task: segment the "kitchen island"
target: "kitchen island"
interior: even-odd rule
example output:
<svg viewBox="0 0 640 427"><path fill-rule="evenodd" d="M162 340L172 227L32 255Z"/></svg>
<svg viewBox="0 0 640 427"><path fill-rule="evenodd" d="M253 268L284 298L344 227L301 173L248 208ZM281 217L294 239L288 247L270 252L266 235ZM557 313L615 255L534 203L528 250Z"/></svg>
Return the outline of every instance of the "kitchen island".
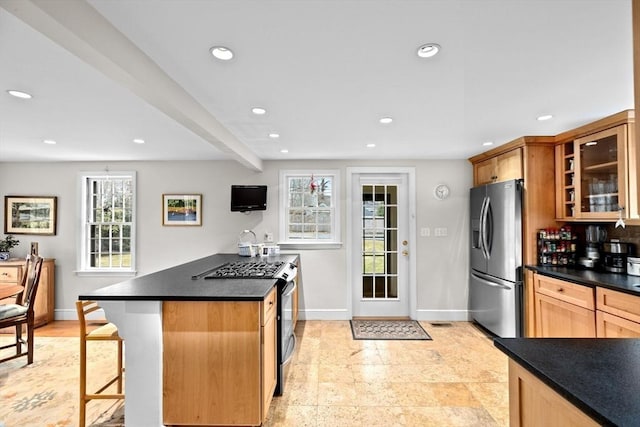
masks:
<svg viewBox="0 0 640 427"><path fill-rule="evenodd" d="M581 425L640 426L640 339L561 339L495 338L494 345L509 356L510 426L541 425Z"/></svg>
<svg viewBox="0 0 640 427"><path fill-rule="evenodd" d="M234 279L208 280L204 278L207 273L228 262L256 260L232 254L217 254L79 295L80 300L98 300L110 321L116 324L125 341L126 390L125 425L158 427L165 424L165 416L176 417L180 409L164 407L163 392L176 396L186 391L192 395L182 396L183 402L192 397L194 402L203 394L201 388L187 389L188 384L179 384L182 374L201 376L205 382L217 383L219 376L194 369L188 362L182 363L191 353L179 353L183 343L190 343L196 350L200 342L207 342L203 349L220 348L218 360L233 361L240 353L251 353L252 360L266 358L257 353L255 341L246 347L246 330L234 334L233 330L245 322L228 321L235 313L250 314L253 331L262 329L260 322L270 315L266 301L272 302L276 279ZM297 255L278 255L258 260L297 262ZM232 335L239 337L236 341L215 341L217 336L226 339ZM178 352L167 355L166 340ZM219 323L231 328L231 332L217 330ZM195 360L207 361L210 355L208 351ZM195 318L191 315L195 306L207 307L198 311ZM263 337L257 335L258 347L264 347ZM216 424L201 420L200 424ZM224 349L225 343L234 349ZM168 392L166 381L171 381ZM182 392L175 392L174 387L178 387ZM172 420L170 424L183 424ZM266 414L260 406L261 415Z"/></svg>

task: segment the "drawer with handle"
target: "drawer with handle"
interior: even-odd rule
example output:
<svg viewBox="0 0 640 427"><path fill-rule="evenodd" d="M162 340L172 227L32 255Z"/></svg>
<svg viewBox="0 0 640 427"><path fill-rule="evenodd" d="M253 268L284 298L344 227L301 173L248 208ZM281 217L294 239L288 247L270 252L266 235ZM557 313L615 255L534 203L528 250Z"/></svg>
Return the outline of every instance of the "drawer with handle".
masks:
<svg viewBox="0 0 640 427"><path fill-rule="evenodd" d="M591 287L577 284L537 274L535 274L534 287L536 292L564 301L578 306L593 310L595 309L595 304L594 289Z"/></svg>
<svg viewBox="0 0 640 427"><path fill-rule="evenodd" d="M10 283L17 284L19 279L19 266L12 266L10 267L4 266L0 268L0 283Z"/></svg>

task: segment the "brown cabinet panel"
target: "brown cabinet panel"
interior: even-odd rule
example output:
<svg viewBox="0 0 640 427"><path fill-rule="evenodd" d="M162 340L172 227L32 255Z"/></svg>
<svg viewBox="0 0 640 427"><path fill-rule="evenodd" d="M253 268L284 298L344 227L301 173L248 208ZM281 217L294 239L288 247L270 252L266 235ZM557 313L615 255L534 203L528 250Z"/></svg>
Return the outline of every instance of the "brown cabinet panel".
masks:
<svg viewBox="0 0 640 427"><path fill-rule="evenodd" d="M594 311L536 292L535 296L536 312L536 329L539 337L548 338L558 337L571 338L595 338L596 334L595 315Z"/></svg>
<svg viewBox="0 0 640 427"><path fill-rule="evenodd" d="M510 426L515 427L548 426L581 427L598 426L599 424L517 363L510 358L509 363L509 406Z"/></svg>
<svg viewBox="0 0 640 427"><path fill-rule="evenodd" d="M42 326L54 320L54 315L55 271L55 259L46 258L43 263L39 285L34 307L35 315L35 327ZM12 259L8 261L0 261L0 285L19 285L22 278L22 272L24 265L24 259ZM15 301L15 298L8 298L1 301L3 303L10 303Z"/></svg>
<svg viewBox="0 0 640 427"><path fill-rule="evenodd" d="M163 424L172 425L260 425L265 419L276 385L276 349L277 345L276 292L276 288L261 302L215 301L167 301L163 303Z"/></svg>
<svg viewBox="0 0 640 427"><path fill-rule="evenodd" d="M593 288L537 274L535 280L534 286L536 292L540 293L571 304L591 310L595 309L594 291Z"/></svg>
<svg viewBox="0 0 640 427"><path fill-rule="evenodd" d="M479 162L474 165L474 178L475 185L479 185L510 180L513 179L519 179L523 177L523 169L522 148L517 148Z"/></svg>
<svg viewBox="0 0 640 427"><path fill-rule="evenodd" d="M621 292L605 288L597 287L596 291L597 305L597 309L604 311L640 324L640 296L636 296Z"/></svg>
<svg viewBox="0 0 640 427"><path fill-rule="evenodd" d="M640 324L608 313L596 310L597 336L599 338L640 338Z"/></svg>

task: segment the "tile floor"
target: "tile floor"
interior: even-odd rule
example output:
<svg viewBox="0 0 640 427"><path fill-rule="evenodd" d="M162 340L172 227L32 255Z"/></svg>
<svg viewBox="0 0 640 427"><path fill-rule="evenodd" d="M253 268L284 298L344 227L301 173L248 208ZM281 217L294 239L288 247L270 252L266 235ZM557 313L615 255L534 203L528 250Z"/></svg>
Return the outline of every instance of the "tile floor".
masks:
<svg viewBox="0 0 640 427"><path fill-rule="evenodd" d="M422 327L432 336L433 341L375 341L353 340L348 321L300 321L296 328L298 346L290 368L284 396L274 397L265 426L386 426L508 426L508 382L507 357L493 346L492 340L472 324L465 322L453 322L447 326L435 326L428 322L421 322Z"/></svg>

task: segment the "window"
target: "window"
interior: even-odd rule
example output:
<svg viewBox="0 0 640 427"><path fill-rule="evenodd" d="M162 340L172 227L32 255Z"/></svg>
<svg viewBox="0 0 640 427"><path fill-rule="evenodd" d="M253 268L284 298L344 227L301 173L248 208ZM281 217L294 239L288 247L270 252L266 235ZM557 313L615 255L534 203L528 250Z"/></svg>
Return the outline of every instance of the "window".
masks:
<svg viewBox="0 0 640 427"><path fill-rule="evenodd" d="M280 244L290 244L308 247L312 244L320 244L324 247L339 247L340 232L339 221L339 171L335 170L313 171L297 171L285 170L280 172L280 203L282 215L280 217Z"/></svg>
<svg viewBox="0 0 640 427"><path fill-rule="evenodd" d="M108 172L106 173L91 173L83 174L81 180L81 197L82 203L81 222L81 240L79 258L79 272L112 273L135 273L135 172Z"/></svg>

